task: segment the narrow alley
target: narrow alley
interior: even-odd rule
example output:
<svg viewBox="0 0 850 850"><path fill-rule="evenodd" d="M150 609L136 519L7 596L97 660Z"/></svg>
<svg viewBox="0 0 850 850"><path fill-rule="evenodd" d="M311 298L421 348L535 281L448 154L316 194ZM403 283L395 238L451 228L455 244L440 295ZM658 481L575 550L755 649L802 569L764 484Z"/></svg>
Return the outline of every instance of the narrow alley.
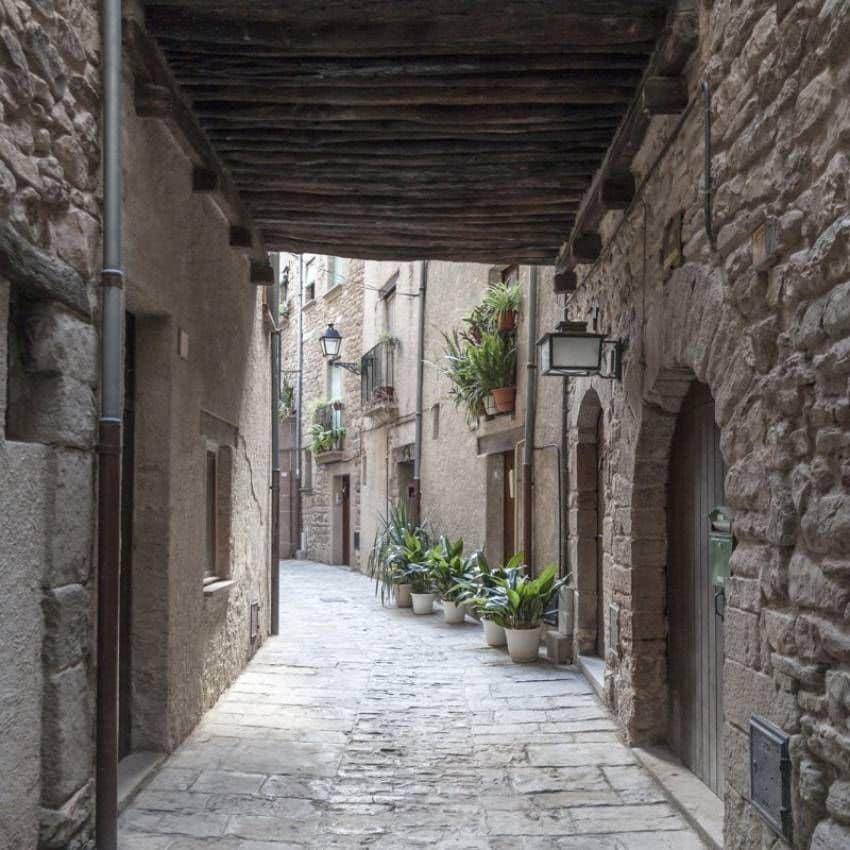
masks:
<svg viewBox="0 0 850 850"><path fill-rule="evenodd" d="M696 850L703 846L617 737L614 724L578 673L546 664L512 666L503 650L486 648L478 625L446 626L441 616L415 617L407 610L381 607L366 576L336 567L290 561L282 566L281 615L288 637L271 639L179 750L168 761L122 816L121 850L280 850L287 848L454 848L458 850Z"/></svg>

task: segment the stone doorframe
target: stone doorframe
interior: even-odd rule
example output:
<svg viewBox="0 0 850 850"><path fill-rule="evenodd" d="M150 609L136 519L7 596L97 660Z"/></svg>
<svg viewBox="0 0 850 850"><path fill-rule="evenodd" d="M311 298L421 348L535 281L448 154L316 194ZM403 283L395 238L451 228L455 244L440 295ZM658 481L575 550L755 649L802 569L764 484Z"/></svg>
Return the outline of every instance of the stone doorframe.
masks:
<svg viewBox="0 0 850 850"><path fill-rule="evenodd" d="M578 654L595 654L596 650L598 623L598 591L597 582L598 560L598 467L597 422L603 413L599 394L592 388L585 392L580 405L576 425L577 439L575 461L576 467L574 509L571 525L575 536L575 555L576 625L575 635Z"/></svg>
<svg viewBox="0 0 850 850"><path fill-rule="evenodd" d="M672 444L678 413L693 379L707 384L715 400L717 421L725 438L721 443L728 468L738 459L729 455L728 433L735 409L746 409L755 376L746 356L747 337L740 314L723 298L724 283L718 273L698 264L688 264L676 270L664 285L663 296L652 305L640 345L643 349L628 366L623 382L624 404L633 419L623 430L629 433L619 469L615 469L614 502L608 511L614 515L612 581L612 600L619 605L619 645L607 660L612 679L611 702L630 744L646 744L666 740L668 704L666 649L667 486Z"/></svg>

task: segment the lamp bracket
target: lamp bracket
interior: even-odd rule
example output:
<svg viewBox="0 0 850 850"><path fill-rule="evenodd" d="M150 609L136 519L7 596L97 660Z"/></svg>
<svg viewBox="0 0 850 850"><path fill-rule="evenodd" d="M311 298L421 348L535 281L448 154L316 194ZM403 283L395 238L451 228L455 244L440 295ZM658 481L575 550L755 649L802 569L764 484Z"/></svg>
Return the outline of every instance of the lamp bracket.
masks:
<svg viewBox="0 0 850 850"><path fill-rule="evenodd" d="M599 371L599 377L620 381L622 380L622 362L623 344L620 339L607 339L602 342L601 358L602 360L602 365Z"/></svg>
<svg viewBox="0 0 850 850"><path fill-rule="evenodd" d="M343 361L336 359L330 361L331 365L340 368L344 369L349 372L356 375L361 375L361 368L359 363Z"/></svg>

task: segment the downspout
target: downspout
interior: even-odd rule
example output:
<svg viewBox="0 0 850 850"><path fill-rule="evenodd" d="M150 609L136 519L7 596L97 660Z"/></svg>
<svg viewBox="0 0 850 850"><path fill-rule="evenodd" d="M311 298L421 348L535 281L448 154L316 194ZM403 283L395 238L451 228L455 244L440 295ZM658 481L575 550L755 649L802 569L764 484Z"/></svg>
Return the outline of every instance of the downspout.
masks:
<svg viewBox="0 0 850 850"><path fill-rule="evenodd" d="M421 473L422 451L424 376L426 300L428 277L428 260L422 260L420 268L419 299L417 355L416 392L414 479L415 494L414 499L414 521L419 525L421 518Z"/></svg>
<svg viewBox="0 0 850 850"><path fill-rule="evenodd" d="M272 459L271 482L271 554L270 631L272 635L279 635L279 589L280 555L280 459L279 422L281 371L280 290L280 254L275 254L273 264L275 277L269 295L269 305L273 323L271 342L271 449Z"/></svg>
<svg viewBox="0 0 850 850"><path fill-rule="evenodd" d="M525 427L523 453L523 550L526 567L533 573L533 502L534 444L536 409L536 369L537 311L537 292L539 280L539 268L533 265L531 269L528 302L527 370Z"/></svg>
<svg viewBox="0 0 850 850"><path fill-rule="evenodd" d="M298 373L296 415L295 441L296 469L295 474L296 484L295 491L296 507L295 538L296 552L302 550L303 518L302 509L303 449L302 443L303 373L304 362L303 351L303 293L304 265L303 254L299 254L299 289L298 312Z"/></svg>
<svg viewBox="0 0 850 850"><path fill-rule="evenodd" d="M96 838L99 850L117 850L118 793L118 670L121 490L121 450L123 403L123 344L124 306L122 252L122 10L121 0L103 0L102 12L103 154L103 250L101 324L101 413L99 421L98 461L97 666Z"/></svg>

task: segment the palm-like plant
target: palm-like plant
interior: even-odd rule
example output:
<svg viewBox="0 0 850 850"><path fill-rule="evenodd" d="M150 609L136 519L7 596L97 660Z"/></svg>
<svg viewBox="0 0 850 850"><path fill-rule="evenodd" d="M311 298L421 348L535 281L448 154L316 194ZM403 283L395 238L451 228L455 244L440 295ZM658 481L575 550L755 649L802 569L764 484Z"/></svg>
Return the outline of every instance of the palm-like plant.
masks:
<svg viewBox="0 0 850 850"><path fill-rule="evenodd" d="M481 386L476 372L472 364L472 352L476 344L464 338L454 329L451 334L443 333L445 344L444 365L441 370L451 383L449 394L457 407L465 409L467 422L471 427L485 412L485 406L489 392Z"/></svg>
<svg viewBox="0 0 850 850"><path fill-rule="evenodd" d="M392 506L386 516L380 519L379 526L367 563L367 571L376 583L376 595L380 594L382 604L392 597L394 584L404 583L404 569L412 561L423 561L430 545L430 533L427 526L413 524L407 503L401 502Z"/></svg>
<svg viewBox="0 0 850 850"><path fill-rule="evenodd" d="M458 601L466 603L483 618L492 620L501 626L508 611L508 602L506 587L515 585L517 577L521 572L524 558L523 552L516 552L503 567L491 567L483 554L478 552L476 562L476 568L472 575L464 579Z"/></svg>
<svg viewBox="0 0 850 850"><path fill-rule="evenodd" d="M478 388L488 395L494 390L515 385L516 360L517 356L516 346L512 338L496 333L484 333L478 346L470 346L467 351L468 368Z"/></svg>
<svg viewBox="0 0 850 850"><path fill-rule="evenodd" d="M521 302L521 290L519 284L503 283L496 283L488 289L483 304L491 313L498 323L507 317L511 317L519 313Z"/></svg>
<svg viewBox="0 0 850 850"><path fill-rule="evenodd" d="M545 611L551 597L567 583L568 577L556 579L556 564L549 564L536 579L519 573L510 579L498 579L496 583L504 589L508 605L503 624L505 628L520 630L537 628L542 624Z"/></svg>

